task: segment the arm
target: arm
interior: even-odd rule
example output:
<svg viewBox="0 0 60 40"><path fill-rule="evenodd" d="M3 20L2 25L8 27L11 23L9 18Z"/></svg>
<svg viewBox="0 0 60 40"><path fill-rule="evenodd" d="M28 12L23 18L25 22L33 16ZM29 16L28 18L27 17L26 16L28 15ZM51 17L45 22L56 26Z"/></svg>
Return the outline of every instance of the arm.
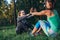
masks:
<svg viewBox="0 0 60 40"><path fill-rule="evenodd" d="M17 17L17 22L20 22L26 18L26 16L21 16L23 17L18 16L20 17Z"/></svg>
<svg viewBox="0 0 60 40"><path fill-rule="evenodd" d="M23 16L18 16L17 19L19 21L26 19L30 14L27 14Z"/></svg>
<svg viewBox="0 0 60 40"><path fill-rule="evenodd" d="M46 12L44 11L40 11L42 12L33 12L30 14L38 16L43 15L45 15Z"/></svg>
<svg viewBox="0 0 60 40"><path fill-rule="evenodd" d="M26 15L18 17L20 21L21 20L22 20L26 18L28 16Z"/></svg>

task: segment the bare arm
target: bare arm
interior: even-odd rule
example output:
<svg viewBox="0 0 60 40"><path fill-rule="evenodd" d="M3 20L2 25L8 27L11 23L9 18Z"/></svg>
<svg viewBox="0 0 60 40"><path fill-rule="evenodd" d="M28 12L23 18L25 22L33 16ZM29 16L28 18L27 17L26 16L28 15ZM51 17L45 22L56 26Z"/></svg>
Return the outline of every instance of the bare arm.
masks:
<svg viewBox="0 0 60 40"><path fill-rule="evenodd" d="M40 11L42 12L33 12L30 14L38 16L43 15L45 15L45 11Z"/></svg>

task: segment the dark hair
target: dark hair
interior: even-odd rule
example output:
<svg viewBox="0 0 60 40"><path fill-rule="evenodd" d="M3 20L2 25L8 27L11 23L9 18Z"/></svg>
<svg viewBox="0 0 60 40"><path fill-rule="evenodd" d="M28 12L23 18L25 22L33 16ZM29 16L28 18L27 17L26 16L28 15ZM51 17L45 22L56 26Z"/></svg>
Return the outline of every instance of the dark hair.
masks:
<svg viewBox="0 0 60 40"><path fill-rule="evenodd" d="M45 0L45 6L46 4L46 2L51 2L53 6L54 4L55 7L56 0ZM50 10L54 9L54 7L52 7ZM46 7L44 8L48 9Z"/></svg>
<svg viewBox="0 0 60 40"><path fill-rule="evenodd" d="M20 12L25 10L20 10L18 13L18 16L21 16L19 14L20 14L22 13Z"/></svg>
<svg viewBox="0 0 60 40"><path fill-rule="evenodd" d="M55 4L56 0L46 0L45 3L47 2L51 2L54 6Z"/></svg>

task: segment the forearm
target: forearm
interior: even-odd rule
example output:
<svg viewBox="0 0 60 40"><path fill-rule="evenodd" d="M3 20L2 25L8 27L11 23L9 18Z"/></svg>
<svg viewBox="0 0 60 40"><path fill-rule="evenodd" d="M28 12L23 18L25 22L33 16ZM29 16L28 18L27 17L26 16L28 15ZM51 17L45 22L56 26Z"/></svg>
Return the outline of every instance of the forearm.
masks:
<svg viewBox="0 0 60 40"><path fill-rule="evenodd" d="M39 15L41 14L38 12L33 12L32 15L40 16Z"/></svg>
<svg viewBox="0 0 60 40"><path fill-rule="evenodd" d="M38 16L42 15L46 15L45 12L46 11L42 11L38 12L33 12L30 14Z"/></svg>

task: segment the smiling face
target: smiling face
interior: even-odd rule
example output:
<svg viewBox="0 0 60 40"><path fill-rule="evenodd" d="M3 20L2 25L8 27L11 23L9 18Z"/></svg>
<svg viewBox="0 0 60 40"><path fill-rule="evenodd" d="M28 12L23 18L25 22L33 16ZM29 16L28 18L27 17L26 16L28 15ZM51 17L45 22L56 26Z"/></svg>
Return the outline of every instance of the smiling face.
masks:
<svg viewBox="0 0 60 40"><path fill-rule="evenodd" d="M54 6L52 2L50 2L46 1L46 5L45 3L47 9L53 9Z"/></svg>
<svg viewBox="0 0 60 40"><path fill-rule="evenodd" d="M26 14L25 13L24 10L22 10L20 15L22 16Z"/></svg>
<svg viewBox="0 0 60 40"><path fill-rule="evenodd" d="M18 13L19 16L24 16L25 14L24 10L19 11L19 15Z"/></svg>

